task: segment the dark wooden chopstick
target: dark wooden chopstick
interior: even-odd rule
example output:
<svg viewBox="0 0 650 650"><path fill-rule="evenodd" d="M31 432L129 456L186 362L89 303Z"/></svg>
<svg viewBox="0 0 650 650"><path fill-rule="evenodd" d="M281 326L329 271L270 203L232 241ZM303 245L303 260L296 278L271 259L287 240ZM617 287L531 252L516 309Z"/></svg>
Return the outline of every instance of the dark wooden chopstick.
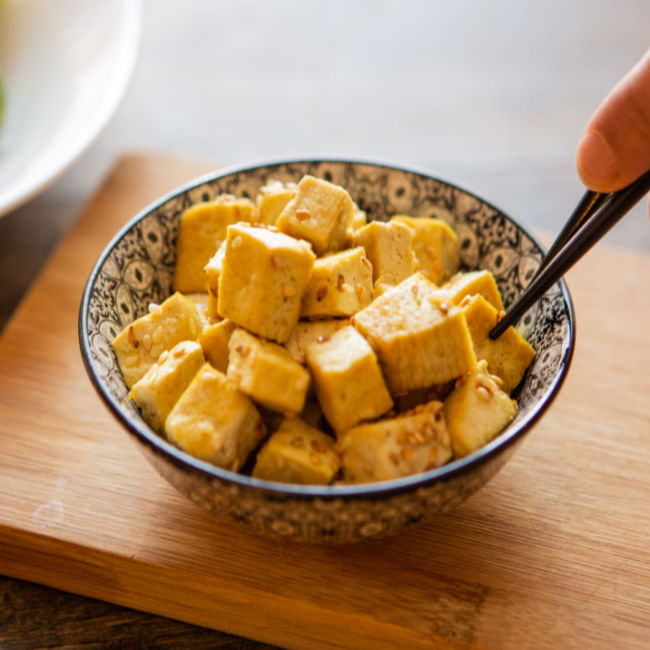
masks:
<svg viewBox="0 0 650 650"><path fill-rule="evenodd" d="M505 315L490 332L490 339L496 339L511 325L517 322L530 306L535 302L556 282L644 196L650 188L650 170L622 190L600 196L596 193L587 192L558 237L560 243L554 242L528 287L508 310Z"/></svg>
<svg viewBox="0 0 650 650"><path fill-rule="evenodd" d="M534 276L539 275L566 243L567 243L589 216L596 212L606 199L608 194L588 190L585 193L544 257Z"/></svg>

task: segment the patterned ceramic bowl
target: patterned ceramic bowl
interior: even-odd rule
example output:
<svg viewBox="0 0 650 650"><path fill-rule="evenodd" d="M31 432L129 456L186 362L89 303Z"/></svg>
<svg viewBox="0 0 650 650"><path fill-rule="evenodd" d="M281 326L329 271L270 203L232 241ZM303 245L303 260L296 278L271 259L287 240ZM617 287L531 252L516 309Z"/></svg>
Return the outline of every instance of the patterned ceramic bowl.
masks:
<svg viewBox="0 0 650 650"><path fill-rule="evenodd" d="M433 470L400 479L365 485L305 486L269 482L224 470L185 454L147 426L132 403L125 399L127 390L109 343L134 318L146 313L149 302L162 302L170 293L170 282L175 259L175 241L180 215L190 205L226 193L254 198L259 188L271 179L296 181L308 173L344 186L369 217L382 220L397 212L418 216L440 216L449 220L460 240L461 262L466 269L487 268L495 275L506 306L516 299L539 264L543 252L538 243L512 219L470 192L421 172L376 163L328 160L279 162L224 171L197 179L165 196L136 215L110 242L95 265L85 289L80 310L79 331L82 355L91 380L114 415L137 440L142 451L159 473L190 499L225 521L243 524L254 532L313 542L345 542L395 533L410 525L457 506L487 482L513 454L522 439L549 406L567 374L574 346L574 317L570 296L563 281L556 285L531 308L517 326L538 352L516 395L520 411L513 422L492 442L469 456Z"/></svg>

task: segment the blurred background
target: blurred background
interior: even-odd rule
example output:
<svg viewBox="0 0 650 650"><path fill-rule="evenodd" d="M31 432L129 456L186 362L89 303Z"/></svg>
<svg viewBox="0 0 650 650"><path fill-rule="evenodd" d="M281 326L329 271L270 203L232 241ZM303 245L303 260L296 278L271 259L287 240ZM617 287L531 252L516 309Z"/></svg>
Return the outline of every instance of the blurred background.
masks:
<svg viewBox="0 0 650 650"><path fill-rule="evenodd" d="M142 39L131 84L113 119L82 157L49 189L0 221L4 269L15 268L23 249L38 246L47 255L120 155L131 151L199 159L209 167L296 156L347 156L379 159L423 168L477 192L526 225L552 234L558 230L583 192L574 167L574 150L587 120L607 92L649 46L650 4L647 0L554 0L532 3L509 0L409 0L331 0L327 3L247 0L144 0ZM608 243L650 251L650 230L644 205L640 205L607 236ZM25 287L38 268L20 268Z"/></svg>

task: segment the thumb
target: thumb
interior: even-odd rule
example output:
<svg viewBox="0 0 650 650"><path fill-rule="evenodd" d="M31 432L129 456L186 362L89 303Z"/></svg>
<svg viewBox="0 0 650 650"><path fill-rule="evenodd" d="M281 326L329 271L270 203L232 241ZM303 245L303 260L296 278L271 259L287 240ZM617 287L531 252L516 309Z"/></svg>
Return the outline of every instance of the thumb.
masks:
<svg viewBox="0 0 650 650"><path fill-rule="evenodd" d="M592 190L603 192L610 192L620 189L633 181L650 168L650 49L641 60L613 89L598 108L590 120L578 145L576 155L577 170L584 184Z"/></svg>

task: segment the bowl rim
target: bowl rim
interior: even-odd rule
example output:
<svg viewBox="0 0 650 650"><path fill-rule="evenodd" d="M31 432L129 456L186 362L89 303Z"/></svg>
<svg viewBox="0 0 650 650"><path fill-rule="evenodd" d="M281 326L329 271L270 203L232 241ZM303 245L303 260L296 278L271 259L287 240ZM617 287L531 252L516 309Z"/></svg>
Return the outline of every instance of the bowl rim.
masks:
<svg viewBox="0 0 650 650"><path fill-rule="evenodd" d="M194 457L178 448L143 422L129 416L104 385L91 360L87 323L92 288L101 269L114 248L135 225L167 202L208 182L265 167L312 163L321 164L354 164L378 167L422 176L444 184L474 198L509 221L536 245L542 253L546 250L529 231L492 203L457 183L419 167L372 159L339 157L300 157L264 160L217 169L198 176L173 189L151 202L126 222L110 240L93 266L83 289L78 318L78 333L80 349L84 365L93 386L112 414L139 441L177 466L206 478L234 484L246 489L260 490L280 496L299 498L376 498L408 491L446 480L480 466L524 436L547 410L557 395L566 377L575 350L575 314L572 300L565 279L560 279L557 283L567 310L568 322L568 334L558 372L537 406L487 444L467 456L430 470L400 478L372 483L332 485L306 485L275 482L230 471Z"/></svg>

